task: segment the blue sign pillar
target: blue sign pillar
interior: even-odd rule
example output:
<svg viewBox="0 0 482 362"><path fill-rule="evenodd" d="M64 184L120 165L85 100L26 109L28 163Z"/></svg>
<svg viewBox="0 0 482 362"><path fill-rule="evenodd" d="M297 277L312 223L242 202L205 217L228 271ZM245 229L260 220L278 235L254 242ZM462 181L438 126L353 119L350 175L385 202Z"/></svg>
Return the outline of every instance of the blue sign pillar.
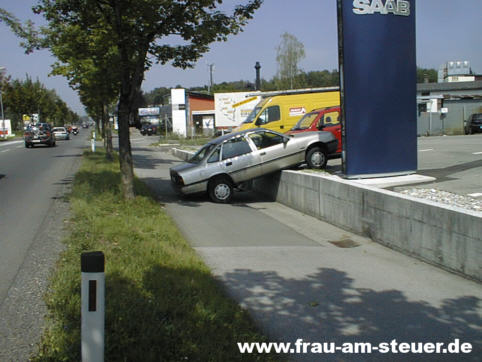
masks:
<svg viewBox="0 0 482 362"><path fill-rule="evenodd" d="M338 9L339 54L343 144L343 172L347 178L358 178L408 174L417 171L417 155L416 74L415 0L338 0Z"/></svg>

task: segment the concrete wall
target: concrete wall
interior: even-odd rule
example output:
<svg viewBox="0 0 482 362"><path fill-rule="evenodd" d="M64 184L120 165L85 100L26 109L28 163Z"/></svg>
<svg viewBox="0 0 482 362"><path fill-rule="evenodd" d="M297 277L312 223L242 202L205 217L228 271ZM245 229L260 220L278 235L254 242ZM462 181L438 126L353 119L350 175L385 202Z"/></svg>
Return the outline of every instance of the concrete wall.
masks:
<svg viewBox="0 0 482 362"><path fill-rule="evenodd" d="M426 201L392 192L358 184L331 176L322 176L292 171L285 171L255 180L254 184L257 191L270 195L276 201L345 229L367 236L377 242L404 253L478 280L482 280L482 218L481 214Z"/></svg>
<svg viewBox="0 0 482 362"><path fill-rule="evenodd" d="M287 170L256 179L253 184L256 191L267 195L276 201L307 214L328 222L341 228L369 237L374 241L406 254L477 280L482 281L482 214L440 204L373 187L361 185L353 181L343 180L336 176ZM172 149L173 155L183 160L187 159L192 153L182 150Z"/></svg>

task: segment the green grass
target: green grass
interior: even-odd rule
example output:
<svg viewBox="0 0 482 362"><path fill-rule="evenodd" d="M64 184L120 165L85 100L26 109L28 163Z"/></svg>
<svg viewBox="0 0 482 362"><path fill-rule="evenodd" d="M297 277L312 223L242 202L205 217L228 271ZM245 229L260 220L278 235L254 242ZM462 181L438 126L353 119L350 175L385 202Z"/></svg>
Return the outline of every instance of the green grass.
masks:
<svg viewBox="0 0 482 362"><path fill-rule="evenodd" d="M184 137L180 136L177 134L173 133L169 133L166 138L165 134L160 133L162 134L156 136L160 136L160 141L155 144L176 143L182 145L189 145L198 146L206 144L208 142L213 139L213 137L201 136L196 136L192 138L190 137Z"/></svg>
<svg viewBox="0 0 482 362"><path fill-rule="evenodd" d="M246 312L230 299L226 295L207 267L183 238L171 219L154 199L145 185L136 180L137 199L130 201L122 200L120 192L120 178L117 161L108 163L103 152L85 152L83 164L75 177L70 198L72 214L69 224L70 234L65 241L67 248L60 257L46 300L49 312L47 327L42 340L39 353L33 357L33 361L69 361L80 360L80 258L81 252L99 250L104 251L106 262L106 290L105 361L173 361L188 360L201 361L276 360L277 356L261 355L241 355L238 351L236 342L253 342L266 340L257 330Z"/></svg>

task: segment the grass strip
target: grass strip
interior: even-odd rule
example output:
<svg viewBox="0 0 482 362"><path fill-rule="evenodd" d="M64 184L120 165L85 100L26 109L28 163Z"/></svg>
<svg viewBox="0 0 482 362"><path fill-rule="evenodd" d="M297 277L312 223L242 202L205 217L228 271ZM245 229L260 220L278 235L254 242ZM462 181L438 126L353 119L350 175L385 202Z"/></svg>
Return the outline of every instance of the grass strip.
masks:
<svg viewBox="0 0 482 362"><path fill-rule="evenodd" d="M85 151L83 163L74 180L70 198L71 208L70 234L65 241L67 247L59 259L46 299L49 312L46 329L37 355L33 357L33 361L69 361L80 360L80 254L85 251L102 250L106 259L106 292L105 361L172 361L189 360L200 361L277 360L277 356L265 355L240 355L236 342L261 342L266 340L257 330L247 313L226 295L207 267L183 238L175 225L159 203L154 200L146 186L136 179L137 198L127 202L121 198L118 162L107 162L103 151L93 153Z"/></svg>

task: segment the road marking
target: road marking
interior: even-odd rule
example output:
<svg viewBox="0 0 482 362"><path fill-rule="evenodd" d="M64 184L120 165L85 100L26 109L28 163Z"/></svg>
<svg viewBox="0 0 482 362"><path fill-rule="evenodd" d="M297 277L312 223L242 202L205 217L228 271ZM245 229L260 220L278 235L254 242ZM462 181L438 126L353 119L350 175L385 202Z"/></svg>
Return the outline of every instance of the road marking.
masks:
<svg viewBox="0 0 482 362"><path fill-rule="evenodd" d="M473 153L473 155L477 155L482 154L482 152L477 152Z"/></svg>
<svg viewBox="0 0 482 362"><path fill-rule="evenodd" d="M434 149L422 149L424 150L419 150L419 152L433 151L432 150Z"/></svg>
<svg viewBox="0 0 482 362"><path fill-rule="evenodd" d="M18 141L12 141L0 142L0 146L7 146L15 144L25 142L22 140Z"/></svg>
<svg viewBox="0 0 482 362"><path fill-rule="evenodd" d="M473 194L468 194L468 196L473 197L475 198L480 197L482 196L482 193L471 193Z"/></svg>
<svg viewBox="0 0 482 362"><path fill-rule="evenodd" d="M8 152L10 150L8 149L6 150L0 151L0 153Z"/></svg>

